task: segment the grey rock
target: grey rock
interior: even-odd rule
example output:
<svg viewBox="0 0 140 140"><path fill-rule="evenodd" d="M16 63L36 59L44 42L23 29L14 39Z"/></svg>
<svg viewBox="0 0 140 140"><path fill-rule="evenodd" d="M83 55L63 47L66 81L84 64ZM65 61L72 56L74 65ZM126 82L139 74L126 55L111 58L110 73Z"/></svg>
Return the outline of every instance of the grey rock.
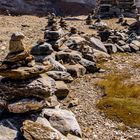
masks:
<svg viewBox="0 0 140 140"><path fill-rule="evenodd" d="M94 47L93 48L107 53L107 50L102 42L98 39L94 37L90 38L90 41L92 46L90 47Z"/></svg>
<svg viewBox="0 0 140 140"><path fill-rule="evenodd" d="M99 70L96 65L96 63L85 59L82 59L80 62L81 65L85 67L88 72L93 73L97 72Z"/></svg>
<svg viewBox="0 0 140 140"><path fill-rule="evenodd" d="M58 61L61 60L65 63L69 63L73 61L77 63L81 60L82 57L81 56L79 53L80 52L74 51L69 51L65 52L67 51L63 52L65 51L61 51L57 53L56 54L56 58Z"/></svg>
<svg viewBox="0 0 140 140"><path fill-rule="evenodd" d="M56 88L55 95L56 95L58 99L62 99L66 98L69 92L69 89L67 85L62 81L56 81Z"/></svg>
<svg viewBox="0 0 140 140"><path fill-rule="evenodd" d="M75 64L77 65L65 65L66 68L69 73L74 77L78 77L82 76L86 73L86 69L81 65L79 64Z"/></svg>
<svg viewBox="0 0 140 140"><path fill-rule="evenodd" d="M117 51L120 52L124 52L124 49L120 46L117 44L114 45L117 47Z"/></svg>
<svg viewBox="0 0 140 140"><path fill-rule="evenodd" d="M109 43L107 44L105 44L105 46L109 54L114 53L118 52L117 51L117 49L116 45Z"/></svg>
<svg viewBox="0 0 140 140"><path fill-rule="evenodd" d="M44 39L53 40L57 40L61 38L64 33L62 30L62 29L57 30L59 31L52 31L46 30L44 34Z"/></svg>
<svg viewBox="0 0 140 140"><path fill-rule="evenodd" d="M56 71L66 71L66 69L62 64L55 60L52 56L47 56L49 57L45 57L44 60L44 61L48 61L53 65L53 69L51 70Z"/></svg>
<svg viewBox="0 0 140 140"><path fill-rule="evenodd" d="M22 130L23 134L26 139L27 140L66 140L68 139L64 136L62 134L52 127L50 125L47 121L48 120L44 120L40 118L40 120L39 118L36 122L28 120L27 120L23 122L23 126L21 130Z"/></svg>
<svg viewBox="0 0 140 140"><path fill-rule="evenodd" d="M126 52L131 52L131 48L130 48L129 44L128 44L121 46L124 50Z"/></svg>
<svg viewBox="0 0 140 140"><path fill-rule="evenodd" d="M120 46L122 46L126 45L125 41L121 40L119 40L117 44Z"/></svg>
<svg viewBox="0 0 140 140"><path fill-rule="evenodd" d="M45 100L39 101L38 101L35 99L24 99L8 104L8 111L14 113L24 113L32 111L39 111L46 106L46 104Z"/></svg>
<svg viewBox="0 0 140 140"><path fill-rule="evenodd" d="M54 51L51 45L51 44L44 42L46 43L41 44L37 44L32 47L31 52L32 55L49 55Z"/></svg>
<svg viewBox="0 0 140 140"><path fill-rule="evenodd" d="M129 45L132 51L136 52L140 50L140 48L134 44L132 43L129 44Z"/></svg>
<svg viewBox="0 0 140 140"><path fill-rule="evenodd" d="M82 133L79 125L76 119L74 114L70 111L59 109L45 109L42 111L42 115L47 118L50 118L48 119L50 123L52 126L63 134L66 135L69 133L80 137L82 136Z"/></svg>
<svg viewBox="0 0 140 140"><path fill-rule="evenodd" d="M36 97L40 98L44 98L48 97L54 93L55 91L55 81L51 78L45 75L44 75L37 78L21 81L13 80L1 79L0 84L0 94L1 98L5 99L6 100L10 100L16 98Z"/></svg>
<svg viewBox="0 0 140 140"><path fill-rule="evenodd" d="M48 70L47 75L54 79L58 81L61 80L67 82L72 82L74 80L68 72L62 71L49 71Z"/></svg>

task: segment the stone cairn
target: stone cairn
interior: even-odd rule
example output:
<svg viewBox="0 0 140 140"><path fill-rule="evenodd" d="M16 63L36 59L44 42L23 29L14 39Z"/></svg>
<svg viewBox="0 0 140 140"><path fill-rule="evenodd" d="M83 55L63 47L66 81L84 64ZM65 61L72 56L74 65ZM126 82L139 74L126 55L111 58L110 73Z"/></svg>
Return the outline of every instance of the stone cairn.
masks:
<svg viewBox="0 0 140 140"><path fill-rule="evenodd" d="M2 140L50 140L66 140L81 139L82 135L81 130L73 113L69 111L60 109L59 107L60 105L57 98L61 99L65 98L68 94L69 90L66 84L62 80L69 82L73 80L69 73L63 71L59 76L59 73L51 71L54 67L49 60L45 60L45 63L42 64L36 63L34 57L31 55L29 50L24 45L23 41L24 35L20 33L14 33L11 37L9 45L9 53L3 61L0 67L0 75L2 76L0 82L0 130L1 135L0 138ZM43 44L40 42L39 47L37 46L33 52L37 50L39 55L49 55L53 50L52 45L47 43ZM56 31L53 26L47 36L48 41L55 41L61 37L61 33ZM53 80L57 78L57 81Z"/></svg>

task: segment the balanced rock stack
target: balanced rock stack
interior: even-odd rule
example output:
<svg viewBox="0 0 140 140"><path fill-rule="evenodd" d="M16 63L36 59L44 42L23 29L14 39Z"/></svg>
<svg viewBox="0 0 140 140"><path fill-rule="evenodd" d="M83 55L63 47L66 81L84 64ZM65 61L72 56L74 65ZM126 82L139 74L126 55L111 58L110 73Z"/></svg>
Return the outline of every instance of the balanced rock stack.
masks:
<svg viewBox="0 0 140 140"><path fill-rule="evenodd" d="M62 85L65 83L57 82L53 79L47 76L46 72L50 71L53 67L47 60L44 65L35 63L34 58L23 44L24 35L20 33L16 33L11 36L9 47L9 52L5 59L1 65L0 70L0 75L2 76L0 80L0 136L0 140L25 140L23 139L30 140L68 140L79 139L82 135L81 130L75 118L73 113L69 111L60 109L59 106L56 95L60 98L67 96L69 91L66 85ZM69 74L65 77L62 73L62 77L65 79L67 77L71 78ZM61 78L56 76L57 79Z"/></svg>

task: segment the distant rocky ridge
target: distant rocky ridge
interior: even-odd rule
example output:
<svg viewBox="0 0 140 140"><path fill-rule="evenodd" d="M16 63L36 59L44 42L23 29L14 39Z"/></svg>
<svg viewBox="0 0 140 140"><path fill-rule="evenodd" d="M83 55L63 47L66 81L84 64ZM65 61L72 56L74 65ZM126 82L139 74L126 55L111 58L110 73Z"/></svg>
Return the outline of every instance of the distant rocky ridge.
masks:
<svg viewBox="0 0 140 140"><path fill-rule="evenodd" d="M7 10L12 13L17 14L37 14L46 15L48 11L52 11L60 15L64 15L66 14L71 15L75 15L84 14L88 12L92 9L95 4L95 0L13 0L11 3L11 0L0 0L0 9L1 13L7 13L6 10Z"/></svg>

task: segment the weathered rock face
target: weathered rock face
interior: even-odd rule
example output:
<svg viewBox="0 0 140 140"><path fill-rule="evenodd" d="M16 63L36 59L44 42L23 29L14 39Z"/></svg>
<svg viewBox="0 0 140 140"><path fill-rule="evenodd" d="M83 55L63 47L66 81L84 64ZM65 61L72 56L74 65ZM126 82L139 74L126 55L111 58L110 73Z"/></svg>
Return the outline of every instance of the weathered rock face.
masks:
<svg viewBox="0 0 140 140"><path fill-rule="evenodd" d="M51 11L56 12L59 14L71 14L75 15L80 14L84 14L90 10L91 10L92 6L93 5L95 4L95 0L56 0L58 1L52 0L35 0L37 1L31 0L13 0L11 3L11 0L0 0L0 10L6 11L7 9L11 12L19 14L21 13L30 14L43 14L43 15L47 13L47 11ZM73 8L73 10L70 9ZM83 10L80 10L81 9Z"/></svg>

